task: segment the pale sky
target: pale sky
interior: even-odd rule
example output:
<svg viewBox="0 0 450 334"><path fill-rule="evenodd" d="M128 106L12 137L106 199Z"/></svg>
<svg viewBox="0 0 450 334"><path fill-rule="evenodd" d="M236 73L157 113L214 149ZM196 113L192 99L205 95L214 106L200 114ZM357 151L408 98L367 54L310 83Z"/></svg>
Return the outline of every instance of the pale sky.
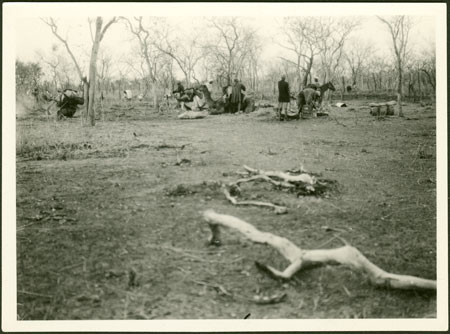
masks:
<svg viewBox="0 0 450 334"><path fill-rule="evenodd" d="M49 55L53 44L62 45L51 32L49 27L38 18L51 16L59 21L60 30L63 36L68 36L69 43L75 54L86 56L90 50L91 44L89 29L87 21L90 11L76 12L76 16L69 13L73 11L62 10L56 5L51 7L50 11L39 7L25 15L20 15L15 19L16 45L16 57L23 61L39 61L38 53ZM336 15L335 10L342 15L349 16L347 12L335 4L328 4L328 8L332 6L337 9L332 11L316 10L304 10L306 4L294 4L302 11L283 10L284 6L280 4L276 7L277 11L269 10L264 11L264 4L258 4L261 10L241 11L246 17L245 22L257 29L263 41L262 60L267 63L277 59L281 55L288 58L290 53L283 49L274 41L280 33L279 25L283 20L283 16L307 15L307 14L324 16L331 15ZM366 15L372 13L377 14L376 10L356 10L361 7L355 5L354 12L365 16L358 15L362 22L358 30L352 33L354 37L371 42L378 54L389 55L391 44L390 36L384 25L379 21L375 15ZM202 29L205 16L197 16L208 12L208 10L192 12L180 10L174 10L160 12L153 10L139 10L132 14L144 16L150 16L154 13L168 18L170 22L177 26L176 30L184 33L201 29L207 34L208 30ZM436 20L432 15L426 16L416 14L426 14L426 11L414 12L413 19L415 23L410 36L410 42L416 52L422 49L430 47L435 39L435 28ZM107 49L116 60L122 55L126 56L132 51L130 41L132 37L122 22L111 26L102 42L102 48ZM120 7L125 11L135 4L127 4ZM391 14L385 7L379 14ZM212 15L222 15L216 13L217 9L213 8ZM196 8L203 7L203 4L196 4ZM104 16L104 21L108 21L108 17ZM79 9L86 6L80 7L73 7Z"/></svg>

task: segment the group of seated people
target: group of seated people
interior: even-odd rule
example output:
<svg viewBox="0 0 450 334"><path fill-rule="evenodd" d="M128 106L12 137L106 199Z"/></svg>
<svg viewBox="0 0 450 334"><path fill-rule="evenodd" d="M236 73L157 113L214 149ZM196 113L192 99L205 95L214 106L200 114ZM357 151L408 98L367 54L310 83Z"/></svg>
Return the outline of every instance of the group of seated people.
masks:
<svg viewBox="0 0 450 334"><path fill-rule="evenodd" d="M198 87L190 88L185 89L181 82L178 80L176 89L172 92L179 103L182 110L185 110L186 103L188 107L193 110L200 110L207 107L207 100L205 97L205 89L210 97L213 90L213 81L210 81ZM244 92L246 89L244 85L240 83L238 79L234 79L233 85L229 85L222 88L222 98L225 105L229 106L229 111L233 113L239 111L241 105L244 101L245 97Z"/></svg>
<svg viewBox="0 0 450 334"><path fill-rule="evenodd" d="M182 110L185 110L185 104L188 103L191 110L198 110L203 108L205 104L204 94L200 90L195 88L191 88L185 89L181 82L179 81L175 90L172 92Z"/></svg>

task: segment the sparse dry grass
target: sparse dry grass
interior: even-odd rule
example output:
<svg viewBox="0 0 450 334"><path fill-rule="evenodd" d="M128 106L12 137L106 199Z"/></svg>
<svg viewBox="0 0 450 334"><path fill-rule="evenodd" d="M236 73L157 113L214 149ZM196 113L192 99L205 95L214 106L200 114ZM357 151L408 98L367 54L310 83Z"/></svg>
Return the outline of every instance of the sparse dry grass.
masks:
<svg viewBox="0 0 450 334"><path fill-rule="evenodd" d="M79 119L48 123L44 117L17 119L17 218L18 314L21 319L142 319L241 318L251 312L251 318L382 318L434 316L436 300L434 293L394 291L373 288L358 274L341 267L322 267L303 272L286 284L274 281L258 272L253 263L254 259L282 269L286 263L273 249L251 244L234 234L226 234L223 247L207 247L208 227L201 220L201 211L208 208L237 216L254 224L260 229L285 236L303 248L332 247L339 243L325 227L341 230L340 235L357 247L373 262L389 271L436 278L436 208L435 113L416 105L405 106L406 118L375 119L357 108L362 102L349 102L355 111L334 107L329 118L284 122L276 121L272 113L257 112L249 115L218 115L199 120L177 121L174 115L158 115L145 107L135 108L121 117L122 111L110 111L95 128L81 127ZM289 214L278 216L263 208L231 206L218 189L201 185L205 181L234 181L243 164L267 170L283 170L304 167L338 183L339 191L331 192L328 197L297 197L264 184L247 184L242 186L245 196L289 206ZM289 297L283 303L264 306L249 301L256 294L270 294L285 291ZM173 196L168 195L180 185L196 190ZM176 165L180 158L190 159L189 163Z"/></svg>

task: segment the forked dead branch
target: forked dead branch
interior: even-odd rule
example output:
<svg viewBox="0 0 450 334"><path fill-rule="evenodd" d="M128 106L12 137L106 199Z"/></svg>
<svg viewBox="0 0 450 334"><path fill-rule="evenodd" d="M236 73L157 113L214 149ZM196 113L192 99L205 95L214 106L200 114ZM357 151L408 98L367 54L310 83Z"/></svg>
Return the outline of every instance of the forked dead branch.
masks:
<svg viewBox="0 0 450 334"><path fill-rule="evenodd" d="M204 219L208 223L212 233L210 244L220 245L220 226L231 228L237 230L250 240L256 243L266 244L271 246L278 250L280 254L291 263L285 270L280 271L270 266L256 262L255 263L258 268L272 277L278 279L290 280L299 270L315 265L323 265L328 264L341 265L345 265L355 270L366 274L372 284L376 286L397 289L421 289L436 290L436 281L413 276L388 273L371 262L357 249L351 246L345 242L345 246L331 249L320 249L310 250L302 249L298 247L288 239L273 234L268 232L263 232L259 230L252 225L236 217L230 215L220 214L212 210L206 210L203 214Z"/></svg>
<svg viewBox="0 0 450 334"><path fill-rule="evenodd" d="M310 173L308 173L302 168L295 170L286 172L278 171L266 171L253 168L245 165L243 166L247 173L246 175L244 172L244 177L237 180L226 185L222 184L222 190L226 197L233 205L248 206L256 206L272 208L276 214L282 214L287 213L288 208L284 206L266 202L245 200L243 201L239 201L236 196L241 193L240 186L243 183L263 181L270 183L279 189L283 189L291 192L295 192L297 196L308 195L320 195L330 189L335 182L331 180L320 180Z"/></svg>

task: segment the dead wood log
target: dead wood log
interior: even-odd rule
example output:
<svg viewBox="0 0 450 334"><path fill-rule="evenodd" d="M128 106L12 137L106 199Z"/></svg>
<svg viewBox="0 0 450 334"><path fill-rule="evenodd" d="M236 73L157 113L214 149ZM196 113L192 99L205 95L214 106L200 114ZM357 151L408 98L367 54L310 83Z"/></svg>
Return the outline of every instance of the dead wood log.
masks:
<svg viewBox="0 0 450 334"><path fill-rule="evenodd" d="M238 185L242 183L249 182L257 180L263 180L271 183L277 186L279 186L289 188L294 188L296 187L292 184L284 181L277 181L270 178L269 176L265 175L255 175L248 178L242 178L236 181L234 184L238 186Z"/></svg>
<svg viewBox="0 0 450 334"><path fill-rule="evenodd" d="M232 196L226 187L223 187L223 192L228 200L234 205L249 206L253 206L268 207L273 209L276 214L283 214L287 213L287 207L283 206L281 206L266 202L254 201L239 201L234 197Z"/></svg>
<svg viewBox="0 0 450 334"><path fill-rule="evenodd" d="M187 110L189 111L184 112L179 115L178 114L178 119L199 119L204 118L208 116L208 114L207 112L197 111Z"/></svg>
<svg viewBox="0 0 450 334"><path fill-rule="evenodd" d="M256 243L260 243L270 245L279 251L281 255L291 263L283 272L269 266L256 262L257 267L275 278L282 279L290 279L300 269L319 264L337 264L346 265L355 270L365 273L373 285L383 287L398 289L427 289L436 290L436 281L407 275L392 274L383 270L372 263L357 249L347 244L341 248L327 249L303 250L298 247L289 240L271 233L260 231L252 225L236 217L217 213L212 210L206 210L203 214L204 218L209 225L212 235L210 243L220 245L220 225L237 230L250 240Z"/></svg>
<svg viewBox="0 0 450 334"><path fill-rule="evenodd" d="M310 176L310 175L305 173L298 175L290 175L290 174L278 171L265 171L252 168L248 166L244 165L243 167L249 172L253 174L257 174L264 175L270 177L275 177L281 179L286 182L296 183L299 182L305 183L310 185L314 185L316 181L314 176Z"/></svg>

